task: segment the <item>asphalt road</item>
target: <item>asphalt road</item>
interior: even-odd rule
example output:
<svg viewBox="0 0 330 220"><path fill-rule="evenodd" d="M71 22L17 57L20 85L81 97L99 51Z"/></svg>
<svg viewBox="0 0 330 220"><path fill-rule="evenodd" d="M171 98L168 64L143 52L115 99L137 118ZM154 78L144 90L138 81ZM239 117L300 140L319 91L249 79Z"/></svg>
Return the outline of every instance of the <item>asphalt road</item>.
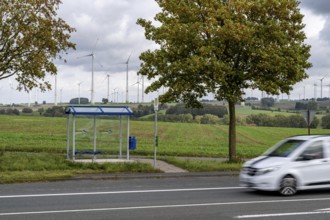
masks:
<svg viewBox="0 0 330 220"><path fill-rule="evenodd" d="M43 183L19 184L0 185L0 219L13 219L18 220L25 219L41 220L62 219L60 220L71 219L87 220L94 219L172 219L201 219L205 220L214 219L300 219L330 219L330 190L302 192L293 197L283 197L273 193L259 193L238 186L238 176L206 176L208 177L160 178L152 178L117 180L83 180Z"/></svg>

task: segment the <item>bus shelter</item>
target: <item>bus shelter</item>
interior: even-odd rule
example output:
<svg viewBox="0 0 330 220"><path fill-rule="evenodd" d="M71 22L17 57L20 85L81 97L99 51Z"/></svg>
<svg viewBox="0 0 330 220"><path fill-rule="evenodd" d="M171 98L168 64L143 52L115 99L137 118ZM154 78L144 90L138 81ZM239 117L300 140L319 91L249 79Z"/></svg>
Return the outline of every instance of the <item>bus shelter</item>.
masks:
<svg viewBox="0 0 330 220"><path fill-rule="evenodd" d="M129 133L130 127L130 116L133 115L133 111L129 107L125 106L68 106L65 112L67 115L67 159L72 159L73 161L76 159L76 155L78 151L76 149L76 133L77 135L76 126L76 121L80 119L76 116L84 116L91 120L93 125L93 142L92 151L87 152L93 155L93 162L96 158L96 154L100 151L97 151L97 134L96 130L97 124L97 118L101 118L103 116L118 116L120 121L119 134L119 144L120 158L122 157L123 141L123 120L127 117L127 132L126 130L127 137L126 144L127 142L126 151L126 159L129 160L129 147L130 131Z"/></svg>

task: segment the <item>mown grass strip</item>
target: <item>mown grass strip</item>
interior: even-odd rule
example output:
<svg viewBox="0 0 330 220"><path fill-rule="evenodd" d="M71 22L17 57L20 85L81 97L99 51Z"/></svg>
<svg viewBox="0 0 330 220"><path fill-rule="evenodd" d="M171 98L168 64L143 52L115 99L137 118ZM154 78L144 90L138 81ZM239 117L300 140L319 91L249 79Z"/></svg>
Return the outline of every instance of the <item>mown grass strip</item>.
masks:
<svg viewBox="0 0 330 220"><path fill-rule="evenodd" d="M149 173L160 172L159 170L155 170L150 164L139 163L135 162L123 163L104 163L100 164L96 163L78 163L65 160L65 155L58 154L42 153L14 152L2 152L0 155L0 183L29 182L54 180L71 177L78 174L103 173Z"/></svg>
<svg viewBox="0 0 330 220"><path fill-rule="evenodd" d="M208 159L200 160L202 159L187 159L175 157L162 157L161 159L169 163L191 172L200 172L221 171L239 171L243 165L243 161L233 162L224 161Z"/></svg>

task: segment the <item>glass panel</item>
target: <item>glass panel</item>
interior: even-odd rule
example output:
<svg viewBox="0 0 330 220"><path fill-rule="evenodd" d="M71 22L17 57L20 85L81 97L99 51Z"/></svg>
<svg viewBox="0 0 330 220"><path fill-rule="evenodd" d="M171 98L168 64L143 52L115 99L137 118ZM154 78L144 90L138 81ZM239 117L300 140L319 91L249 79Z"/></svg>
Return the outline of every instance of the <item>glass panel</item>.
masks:
<svg viewBox="0 0 330 220"><path fill-rule="evenodd" d="M292 139L281 142L277 145L269 150L266 154L268 156L283 157L287 157L303 143L306 141L302 140L297 140Z"/></svg>
<svg viewBox="0 0 330 220"><path fill-rule="evenodd" d="M323 146L323 142L321 141L316 141L306 148L304 151L299 157L300 160L307 160L320 159L324 158Z"/></svg>
<svg viewBox="0 0 330 220"><path fill-rule="evenodd" d="M79 113L101 113L101 110L99 108L95 107L73 107L76 112Z"/></svg>

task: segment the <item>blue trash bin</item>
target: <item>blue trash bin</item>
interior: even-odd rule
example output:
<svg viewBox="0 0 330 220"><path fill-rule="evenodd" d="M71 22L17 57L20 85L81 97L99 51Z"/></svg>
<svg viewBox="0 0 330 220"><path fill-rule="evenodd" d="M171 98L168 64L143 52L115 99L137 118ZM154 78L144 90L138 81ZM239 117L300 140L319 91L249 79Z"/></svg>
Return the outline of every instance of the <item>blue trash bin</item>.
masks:
<svg viewBox="0 0 330 220"><path fill-rule="evenodd" d="M136 140L135 136L130 136L129 139L129 150L136 150L137 138Z"/></svg>

